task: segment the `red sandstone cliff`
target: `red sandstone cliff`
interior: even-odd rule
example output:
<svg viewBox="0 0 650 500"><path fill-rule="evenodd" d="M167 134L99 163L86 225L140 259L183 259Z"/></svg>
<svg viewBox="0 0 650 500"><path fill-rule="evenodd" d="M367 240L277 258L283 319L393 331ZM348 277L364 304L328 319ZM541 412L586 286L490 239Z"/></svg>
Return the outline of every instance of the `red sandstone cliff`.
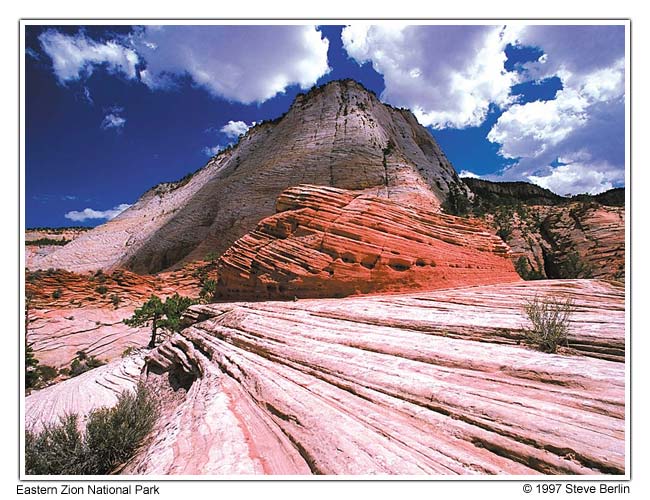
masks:
<svg viewBox="0 0 650 500"><path fill-rule="evenodd" d="M328 187L301 185L287 190L279 196L276 204L278 213L262 220L255 229L236 242L218 261L219 293L220 298L237 298L256 299L306 297L339 297L356 294L421 290L513 281L520 280L508 258L509 249L499 238L494 236L477 220L444 215L421 208L408 207L394 201Z"/></svg>

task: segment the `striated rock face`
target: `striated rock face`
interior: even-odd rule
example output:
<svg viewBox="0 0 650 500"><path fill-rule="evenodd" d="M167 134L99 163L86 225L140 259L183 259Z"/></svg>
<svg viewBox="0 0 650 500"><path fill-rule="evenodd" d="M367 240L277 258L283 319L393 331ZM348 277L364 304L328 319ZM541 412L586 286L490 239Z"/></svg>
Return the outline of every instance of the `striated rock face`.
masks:
<svg viewBox="0 0 650 500"><path fill-rule="evenodd" d="M139 353L91 370L71 379L32 393L25 398L25 427L36 432L42 429L44 424L58 424L61 418L68 414L78 414L80 426L84 426L86 418L92 410L102 407L112 407L117 403L118 397L123 391L134 391L140 377L144 362L144 353Z"/></svg>
<svg viewBox="0 0 650 500"><path fill-rule="evenodd" d="M420 290L513 281L520 280L508 258L508 247L477 221L439 214L432 211L405 206L394 201L332 188L302 185L287 190L279 196L276 205L279 213L261 221L256 229L237 241L218 261L219 293L222 298L250 299L308 297L339 297L358 294Z"/></svg>
<svg viewBox="0 0 650 500"><path fill-rule="evenodd" d="M151 352L146 365L149 381L184 380L185 398L167 409L150 441L123 472L129 474L586 474L624 474L625 457L624 289L599 281L564 281L524 282L401 295L274 302L215 304L191 308L196 323ZM521 327L527 323L521 307L526 298L546 294L573 297L577 309L572 319L570 350L547 355L523 345Z"/></svg>
<svg viewBox="0 0 650 500"><path fill-rule="evenodd" d="M220 254L239 238L254 228L261 219L274 213L276 197L288 187L306 183L357 190L404 203L436 209L452 185L466 193L466 188L430 134L417 121L410 111L388 107L353 80L331 82L297 98L285 116L278 120L255 126L243 137L235 148L221 153L190 179L182 182L162 185L148 192L130 208L111 221L91 231L51 254L34 260L35 268L61 268L78 271L124 267L140 273L155 272L185 261L199 259L214 251Z"/></svg>
<svg viewBox="0 0 650 500"><path fill-rule="evenodd" d="M506 240L512 251L511 256L514 263L523 257L526 269L531 270L539 277L554 278L604 278L625 281L625 207L605 206L594 203L573 203L562 206L532 206L506 215L512 228ZM488 220L495 221L495 217L489 215ZM498 231L500 224L496 223L494 228Z"/></svg>
<svg viewBox="0 0 650 500"><path fill-rule="evenodd" d="M605 277L623 280L625 275L625 211L623 207L611 207L594 204L578 204L559 211L554 211L542 222L541 233L551 248L546 251L545 270L547 277ZM567 274L567 269L569 273L577 271L573 276Z"/></svg>
<svg viewBox="0 0 650 500"><path fill-rule="evenodd" d="M126 348L147 346L150 335L150 327L133 328L123 324L122 320L131 316L135 310L153 294L165 298L174 294L197 297L199 291L198 282L190 268L154 276L142 276L122 270L104 274L81 274L64 271L39 271L26 274L26 292L29 302L26 338L40 363L58 368L67 367L76 356L79 350L104 361L119 357Z"/></svg>

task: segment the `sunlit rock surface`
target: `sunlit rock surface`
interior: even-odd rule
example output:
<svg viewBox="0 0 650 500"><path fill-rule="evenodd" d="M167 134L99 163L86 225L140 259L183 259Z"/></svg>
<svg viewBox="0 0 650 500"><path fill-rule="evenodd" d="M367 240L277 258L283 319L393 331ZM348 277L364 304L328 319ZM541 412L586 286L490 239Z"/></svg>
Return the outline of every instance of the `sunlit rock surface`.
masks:
<svg viewBox="0 0 650 500"><path fill-rule="evenodd" d="M276 205L278 213L261 221L255 229L236 242L218 261L217 270L219 277L218 297L255 300L272 298L335 297L382 292L398 292L516 281L520 280L510 260L508 247L477 220L443 215L426 209L410 207L390 200L323 186L301 185L285 190L278 198Z"/></svg>
<svg viewBox="0 0 650 500"><path fill-rule="evenodd" d="M235 147L216 156L190 178L174 183L164 183L148 191L130 208L112 220L90 231L50 254L32 259L30 268L60 268L79 271L124 267L139 273L157 272L179 263L200 259L210 252L220 255L236 240L254 228L261 219L275 213L275 198L288 187L308 183L361 191L407 204L437 209L452 185L462 192L468 191L431 135L408 110L394 108L382 103L376 96L352 80L331 82L296 98L286 115L277 120L260 124L248 131Z"/></svg>
<svg viewBox="0 0 650 500"><path fill-rule="evenodd" d="M392 474L408 475L503 474L624 474L625 457L624 289L602 281L570 280L479 286L419 293L283 302L228 303L192 307L191 315L196 323L149 353L146 373L151 384L168 383L187 393L167 408L150 441L123 472L129 474ZM571 325L570 346L553 355L540 352L522 343L522 327L528 324L521 307L526 299L547 294L573 298L576 308Z"/></svg>

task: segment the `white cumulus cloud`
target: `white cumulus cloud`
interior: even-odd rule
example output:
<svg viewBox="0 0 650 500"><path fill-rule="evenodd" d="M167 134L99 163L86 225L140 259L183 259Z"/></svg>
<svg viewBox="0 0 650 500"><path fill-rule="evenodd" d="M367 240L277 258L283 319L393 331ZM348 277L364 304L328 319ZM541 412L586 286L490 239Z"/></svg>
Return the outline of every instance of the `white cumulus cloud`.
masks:
<svg viewBox="0 0 650 500"><path fill-rule="evenodd" d="M231 139L237 139L241 135L246 133L250 127L256 123L254 121L250 126L243 121L235 121L231 120L219 130L224 134Z"/></svg>
<svg viewBox="0 0 650 500"><path fill-rule="evenodd" d="M504 70L506 41L502 26L426 26L368 25L355 24L343 28L342 39L346 52L360 64L370 62L375 70L383 75L385 86L381 99L394 105L409 107L423 125L435 128L461 128L480 125L484 120L491 104L506 106L513 101L510 91L511 86L517 81L517 73Z"/></svg>
<svg viewBox="0 0 650 500"><path fill-rule="evenodd" d="M460 174L459 172L459 177L472 178L480 179L482 177L481 176L475 173L468 170L461 170Z"/></svg>
<svg viewBox="0 0 650 500"><path fill-rule="evenodd" d="M588 122L587 110L589 103L583 96L571 89L565 89L557 92L556 98L548 101L536 101L523 104L515 104L502 114L488 134L487 139L500 145L500 153L504 158L537 157L565 139L575 130Z"/></svg>
<svg viewBox="0 0 650 500"><path fill-rule="evenodd" d="M136 69L139 59L135 51L123 45L116 41L98 42L86 37L83 33L76 35L67 35L54 30L47 30L38 37L44 51L51 58L53 70L59 82L64 83L71 80L76 80L90 75L96 66L105 66L110 73L120 73L131 79L136 77Z"/></svg>
<svg viewBox="0 0 650 500"><path fill-rule="evenodd" d="M207 156L212 157L216 155L224 149L224 147L220 145L218 145L211 147L207 146L202 149L203 153Z"/></svg>
<svg viewBox="0 0 650 500"><path fill-rule="evenodd" d="M614 188L610 175L611 166L606 164L598 165L587 165L577 162L573 163L560 165L550 170L550 174L545 176L536 176L532 175L528 177L529 181L541 186L561 195L572 195L585 193L594 194Z"/></svg>
<svg viewBox="0 0 650 500"><path fill-rule="evenodd" d="M513 38L518 45L537 47L545 53L540 59L523 65L525 78L536 80L555 76L561 79L563 87L552 100L531 102L513 105L500 116L488 134L487 139L500 145L499 153L505 158L518 160L499 175L489 176L494 180L528 180L560 194L598 193L623 183L625 176L625 39L623 26L563 26L527 26L518 28Z"/></svg>
<svg viewBox="0 0 650 500"><path fill-rule="evenodd" d="M204 88L213 95L244 103L262 102L284 91L288 86L296 84L303 88L308 88L329 71L327 56L329 41L321 35L315 26L163 26L157 27L147 26L134 40L135 46L146 62L146 70L142 72L142 81L152 88L168 88L180 77L189 76L194 83Z"/></svg>
<svg viewBox="0 0 650 500"><path fill-rule="evenodd" d="M314 25L276 26L189 26L140 26L133 34L106 41L95 41L84 34L68 35L52 29L43 33L39 38L43 50L51 58L53 71L60 82L81 79L90 75L100 65L115 74L120 74L130 79L139 79L152 89L173 89L181 79L189 77L194 84L204 88L213 95L247 104L266 101L294 84L306 89L315 84L319 78L330 71L327 59L329 42Z"/></svg>
<svg viewBox="0 0 650 500"><path fill-rule="evenodd" d="M122 204L107 210L103 211L87 208L81 211L70 211L64 214L64 217L73 221L80 222L90 219L102 219L111 220L130 207L130 204Z"/></svg>

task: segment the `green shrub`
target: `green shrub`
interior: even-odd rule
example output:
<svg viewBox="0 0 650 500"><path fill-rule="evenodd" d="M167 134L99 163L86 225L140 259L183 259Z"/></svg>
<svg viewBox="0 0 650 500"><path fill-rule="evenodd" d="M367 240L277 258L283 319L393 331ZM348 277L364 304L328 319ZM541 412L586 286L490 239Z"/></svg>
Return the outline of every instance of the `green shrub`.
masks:
<svg viewBox="0 0 650 500"><path fill-rule="evenodd" d="M37 271L32 272L28 272L26 277L26 281L32 284L34 284L43 277L41 272L37 270Z"/></svg>
<svg viewBox="0 0 650 500"><path fill-rule="evenodd" d="M94 356L89 356L83 351L77 351L77 357L71 363L70 367L67 371L67 374L73 377L80 375L94 368L104 365L105 363Z"/></svg>
<svg viewBox="0 0 650 500"><path fill-rule="evenodd" d="M533 327L524 329L526 341L540 350L549 353L555 353L559 345L568 345L568 337L570 318L576 309L571 298L565 300L555 297L540 298L536 296L532 299L525 302L524 309Z"/></svg>
<svg viewBox="0 0 650 500"><path fill-rule="evenodd" d="M205 260L212 263L216 262L219 257L219 254L216 252L212 251L207 254L206 253Z"/></svg>
<svg viewBox="0 0 650 500"><path fill-rule="evenodd" d="M52 294L52 298L56 300L57 299L59 299L62 295L62 290L61 288L57 288Z"/></svg>
<svg viewBox="0 0 650 500"><path fill-rule="evenodd" d="M27 474L52 475L56 474L77 475L85 473L86 451L81 434L78 429L78 415L65 415L59 424L46 425L41 432L37 434L26 430L25 439L25 468Z"/></svg>
<svg viewBox="0 0 650 500"><path fill-rule="evenodd" d="M38 369L39 374L42 382L47 382L57 377L59 373L56 368L48 365L41 365Z"/></svg>
<svg viewBox="0 0 650 500"><path fill-rule="evenodd" d="M585 278L593 278L593 266L590 264L582 260L578 252L575 251L568 254L564 260L559 266L559 276L566 279Z"/></svg>
<svg viewBox="0 0 650 500"><path fill-rule="evenodd" d="M86 427L85 442L89 450L90 459L88 463L91 469L87 474L105 474L110 472L117 466L127 461L153 427L157 416L157 409L154 399L144 386L140 385L135 395L129 392L123 393L117 405L112 408L102 408L91 413Z"/></svg>
<svg viewBox="0 0 650 500"><path fill-rule="evenodd" d="M41 238L34 240L28 240L24 243L29 246L41 246L50 245L59 246L63 246L72 241L64 238L62 239L52 239L47 237L45 238Z"/></svg>
<svg viewBox="0 0 650 500"><path fill-rule="evenodd" d="M125 391L119 397L116 406L109 408L100 408L90 413L84 434L78 430L78 416L68 415L62 418L60 424L47 426L38 434L31 431L26 431L25 448L26 474L53 475L98 475L110 473L130 459L152 429L158 414L157 405L152 395L144 385L139 385L135 393Z"/></svg>
<svg viewBox="0 0 650 500"><path fill-rule="evenodd" d="M116 309L118 308L120 303L120 299L118 295L116 294L112 294L110 297L111 301L113 305Z"/></svg>
<svg viewBox="0 0 650 500"><path fill-rule="evenodd" d="M202 300L206 302L210 302L214 300L214 298L217 288L217 284L216 280L210 279L205 279L202 284L202 287L200 291L199 295Z"/></svg>
<svg viewBox="0 0 650 500"><path fill-rule="evenodd" d="M117 284L121 286L125 285L126 281L125 280L126 278L124 274L124 271L120 270L117 270L113 272L111 276L112 280L116 282Z"/></svg>
<svg viewBox="0 0 650 500"><path fill-rule="evenodd" d="M506 243L512 235L513 229L512 223L514 211L513 211L512 207L502 207L495 211L493 222L496 229L496 235L500 237Z"/></svg>
<svg viewBox="0 0 650 500"><path fill-rule="evenodd" d="M106 295L107 291L108 291L107 287L103 285L100 285L95 288L95 290L96 292L103 296Z"/></svg>
<svg viewBox="0 0 650 500"><path fill-rule="evenodd" d="M441 205L442 210L446 214L454 215L464 217L469 214L471 207L471 203L467 196L466 192L460 188L459 188L457 184L451 183L453 184L449 184L449 190L446 198Z"/></svg>
<svg viewBox="0 0 650 500"><path fill-rule="evenodd" d="M35 387L39 379L39 373L38 368L39 362L37 358L35 357L32 346L26 342L25 345L25 388L28 389Z"/></svg>
<svg viewBox="0 0 650 500"><path fill-rule="evenodd" d="M121 354L121 358L125 358L129 356L135 351L135 347L133 346L129 346L125 348Z"/></svg>
<svg viewBox="0 0 650 500"><path fill-rule="evenodd" d="M538 270L529 265L528 260L525 256L520 256L515 264L515 269L522 279L527 280L537 280L544 279L544 275Z"/></svg>

